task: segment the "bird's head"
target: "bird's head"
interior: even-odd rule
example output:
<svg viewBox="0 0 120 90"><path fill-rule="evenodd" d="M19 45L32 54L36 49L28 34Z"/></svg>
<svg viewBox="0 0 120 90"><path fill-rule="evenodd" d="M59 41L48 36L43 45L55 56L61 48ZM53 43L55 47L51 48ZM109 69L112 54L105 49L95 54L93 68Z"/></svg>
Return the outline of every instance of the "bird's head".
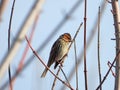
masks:
<svg viewBox="0 0 120 90"><path fill-rule="evenodd" d="M71 35L69 33L65 33L61 35L60 38L68 42L71 42L72 40Z"/></svg>

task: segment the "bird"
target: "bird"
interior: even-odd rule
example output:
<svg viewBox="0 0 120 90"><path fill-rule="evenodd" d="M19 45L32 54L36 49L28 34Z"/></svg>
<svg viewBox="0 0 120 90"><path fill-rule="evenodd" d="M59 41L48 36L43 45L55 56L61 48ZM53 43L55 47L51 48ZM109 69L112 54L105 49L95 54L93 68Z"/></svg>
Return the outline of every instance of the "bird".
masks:
<svg viewBox="0 0 120 90"><path fill-rule="evenodd" d="M54 63L55 63L54 68L55 70L56 68L60 63L64 61L64 58L67 54L70 43L72 40L70 33L65 33L59 36L59 37L54 43L51 49L48 61L47 65L50 69L50 66ZM45 68L41 76L41 77L45 77L48 70L49 69Z"/></svg>

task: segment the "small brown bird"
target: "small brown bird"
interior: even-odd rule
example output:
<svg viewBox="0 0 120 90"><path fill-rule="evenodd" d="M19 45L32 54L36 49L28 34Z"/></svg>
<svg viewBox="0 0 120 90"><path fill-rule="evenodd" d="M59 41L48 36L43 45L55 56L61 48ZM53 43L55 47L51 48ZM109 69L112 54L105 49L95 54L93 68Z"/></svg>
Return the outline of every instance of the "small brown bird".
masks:
<svg viewBox="0 0 120 90"><path fill-rule="evenodd" d="M71 35L69 33L65 33L63 34L56 40L51 49L50 55L49 58L47 65L49 68L54 62L55 64L54 69L56 69L56 68L61 61L62 61L64 57L67 53L69 46L69 45L71 41ZM41 77L45 77L48 70L46 67L41 76Z"/></svg>

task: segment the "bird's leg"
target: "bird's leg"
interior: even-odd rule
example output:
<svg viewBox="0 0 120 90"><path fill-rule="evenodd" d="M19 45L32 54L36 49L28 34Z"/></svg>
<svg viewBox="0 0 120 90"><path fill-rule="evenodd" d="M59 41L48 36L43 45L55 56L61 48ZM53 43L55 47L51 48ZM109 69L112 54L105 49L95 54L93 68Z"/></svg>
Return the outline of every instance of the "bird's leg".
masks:
<svg viewBox="0 0 120 90"><path fill-rule="evenodd" d="M63 62L65 62L61 60L59 64L60 64L61 67L63 67Z"/></svg>
<svg viewBox="0 0 120 90"><path fill-rule="evenodd" d="M60 66L63 67L63 63L65 58L67 55L66 53L59 62Z"/></svg>
<svg viewBox="0 0 120 90"><path fill-rule="evenodd" d="M60 60L56 60L58 66L59 63L61 67L63 67L63 63L65 58L67 55L66 53Z"/></svg>

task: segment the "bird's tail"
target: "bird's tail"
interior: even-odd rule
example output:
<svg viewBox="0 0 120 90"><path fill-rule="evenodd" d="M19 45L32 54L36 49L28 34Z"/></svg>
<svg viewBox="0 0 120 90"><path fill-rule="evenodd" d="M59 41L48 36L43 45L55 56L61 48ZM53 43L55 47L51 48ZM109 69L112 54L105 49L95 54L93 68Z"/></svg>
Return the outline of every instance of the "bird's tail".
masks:
<svg viewBox="0 0 120 90"><path fill-rule="evenodd" d="M44 78L45 77L48 70L46 67L41 76L41 78Z"/></svg>

